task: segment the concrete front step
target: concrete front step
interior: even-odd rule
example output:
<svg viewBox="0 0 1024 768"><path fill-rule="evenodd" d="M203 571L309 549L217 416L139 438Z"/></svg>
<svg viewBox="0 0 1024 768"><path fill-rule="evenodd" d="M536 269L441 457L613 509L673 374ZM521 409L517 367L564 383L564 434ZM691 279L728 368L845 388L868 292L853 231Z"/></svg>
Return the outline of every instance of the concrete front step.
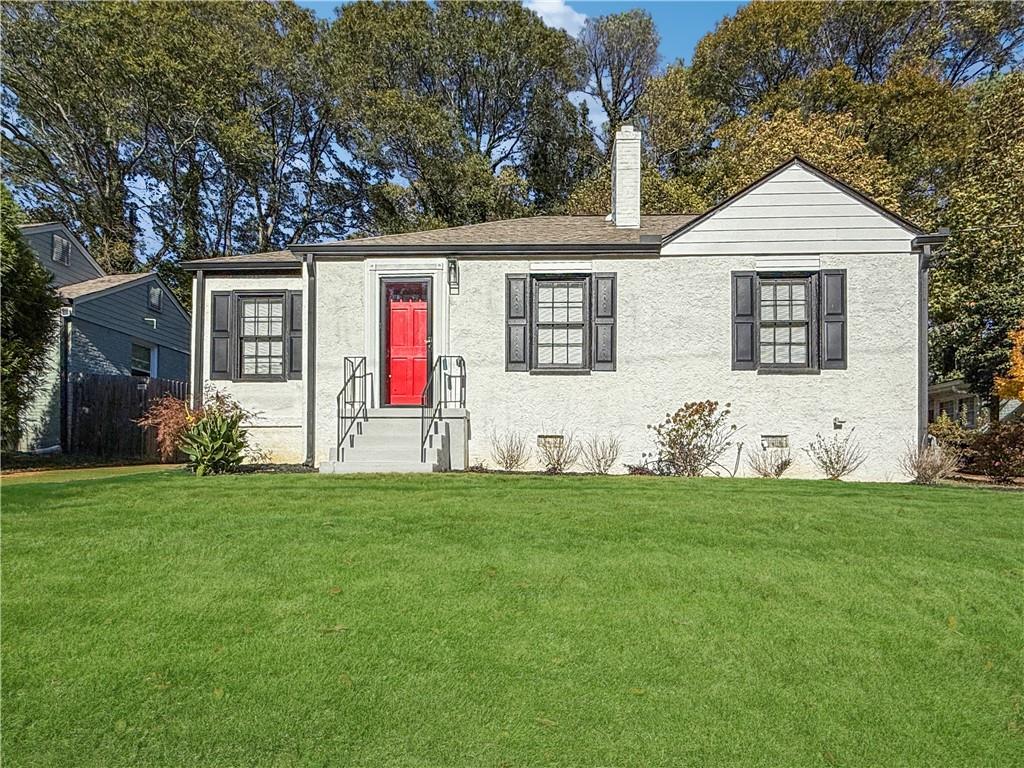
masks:
<svg viewBox="0 0 1024 768"><path fill-rule="evenodd" d="M434 465L426 462L400 461L367 461L351 460L342 462L334 461L322 462L319 467L319 473L332 474L375 473L429 473L435 471Z"/></svg>

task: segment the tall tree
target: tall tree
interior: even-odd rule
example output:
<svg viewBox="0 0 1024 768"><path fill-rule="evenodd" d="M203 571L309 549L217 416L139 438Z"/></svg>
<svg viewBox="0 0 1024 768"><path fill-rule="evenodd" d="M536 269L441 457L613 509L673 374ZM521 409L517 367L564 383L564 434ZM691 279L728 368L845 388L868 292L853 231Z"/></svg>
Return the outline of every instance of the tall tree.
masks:
<svg viewBox="0 0 1024 768"><path fill-rule="evenodd" d="M11 182L30 202L43 204L82 230L100 264L112 271L132 270L138 234L137 206L130 187L148 148L147 133L154 98L139 41L143 4L6 3L2 9L5 32L2 59L4 73L2 129L7 142L2 165Z"/></svg>
<svg viewBox="0 0 1024 768"><path fill-rule="evenodd" d="M980 127L971 145L967 165L970 170L954 184L942 222L951 229L951 237L934 265L931 310L935 331L933 339L933 360L940 374L962 376L975 392L986 399L992 416L998 412L997 378L1006 376L1010 366L1014 332L1024 323L1024 172L1024 120L1024 73L1014 73L985 84L980 89L971 115Z"/></svg>
<svg viewBox="0 0 1024 768"><path fill-rule="evenodd" d="M359 67L335 67L331 73L333 93L346 116L344 146L353 157L367 203L366 217L372 229L387 229L470 223L518 213L525 202L509 171L522 178L529 170L530 125L534 108L568 93L576 84L570 40L564 33L549 28L533 13L516 4L488 2L422 4L357 2L343 7L329 34L329 50L336 61L360 61Z"/></svg>
<svg viewBox="0 0 1024 768"><path fill-rule="evenodd" d="M579 41L581 52L581 75L584 82L583 91L598 100L607 118L605 134L606 143L618 127L632 119L659 61L658 48L660 37L649 12L639 9L634 9L623 13L599 17L588 17L580 34Z"/></svg>
<svg viewBox="0 0 1024 768"><path fill-rule="evenodd" d="M0 298L0 314L2 374L0 378L0 441L5 449L14 448L20 435L20 420L37 387L46 366L47 356L56 328L59 300L51 284L51 276L39 263L21 236L18 225L23 217L6 186L0 185Z"/></svg>

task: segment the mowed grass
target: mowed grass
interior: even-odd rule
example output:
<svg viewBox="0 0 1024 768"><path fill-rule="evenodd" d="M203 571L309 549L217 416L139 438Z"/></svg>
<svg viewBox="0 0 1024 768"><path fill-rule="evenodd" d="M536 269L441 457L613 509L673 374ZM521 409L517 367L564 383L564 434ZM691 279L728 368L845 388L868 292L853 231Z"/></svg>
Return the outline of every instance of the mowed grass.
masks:
<svg viewBox="0 0 1024 768"><path fill-rule="evenodd" d="M678 766L1015 766L1024 763L1023 618L1024 494L984 490L818 482L464 475L332 477L310 475L197 478L172 472L76 482L3 485L2 755L10 766Z"/></svg>

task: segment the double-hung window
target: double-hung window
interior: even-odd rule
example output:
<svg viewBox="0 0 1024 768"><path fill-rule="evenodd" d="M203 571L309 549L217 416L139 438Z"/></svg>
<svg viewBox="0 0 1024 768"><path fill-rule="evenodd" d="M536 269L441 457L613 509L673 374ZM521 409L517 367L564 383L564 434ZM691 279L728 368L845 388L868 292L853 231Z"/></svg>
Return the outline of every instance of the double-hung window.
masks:
<svg viewBox="0 0 1024 768"><path fill-rule="evenodd" d="M272 376L283 376L285 368L284 299L280 296L261 296L257 297L242 297L238 299L239 317L239 347L240 353L239 370L241 378Z"/></svg>
<svg viewBox="0 0 1024 768"><path fill-rule="evenodd" d="M814 326L811 305L812 289L810 277L798 278L764 278L760 280L759 360L761 367L788 368L808 368L811 349L810 343Z"/></svg>
<svg viewBox="0 0 1024 768"><path fill-rule="evenodd" d="M733 272L731 297L732 311L732 369L737 370L755 370L766 373L818 373L827 369L845 369L847 365L847 274L843 269L828 269L810 273Z"/></svg>
<svg viewBox="0 0 1024 768"><path fill-rule="evenodd" d="M595 371L614 371L616 367L616 277L615 273L557 274L506 274L505 354L506 370L550 374L574 374Z"/></svg>
<svg viewBox="0 0 1024 768"><path fill-rule="evenodd" d="M280 381L302 378L302 340L302 295L300 291L282 290L278 291L215 291L211 293L210 312L210 379Z"/></svg>
<svg viewBox="0 0 1024 768"><path fill-rule="evenodd" d="M555 279L539 277L534 279L534 290L535 304L533 318L534 359L536 369L584 369L588 367L588 282L587 278Z"/></svg>

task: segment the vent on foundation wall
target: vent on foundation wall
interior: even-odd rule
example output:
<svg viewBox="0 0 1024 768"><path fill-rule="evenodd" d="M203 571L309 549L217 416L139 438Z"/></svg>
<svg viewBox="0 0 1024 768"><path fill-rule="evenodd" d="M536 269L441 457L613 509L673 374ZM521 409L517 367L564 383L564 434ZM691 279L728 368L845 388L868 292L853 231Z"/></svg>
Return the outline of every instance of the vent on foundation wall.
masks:
<svg viewBox="0 0 1024 768"><path fill-rule="evenodd" d="M761 444L763 449L767 449L780 448L784 449L789 448L788 435L761 435Z"/></svg>

